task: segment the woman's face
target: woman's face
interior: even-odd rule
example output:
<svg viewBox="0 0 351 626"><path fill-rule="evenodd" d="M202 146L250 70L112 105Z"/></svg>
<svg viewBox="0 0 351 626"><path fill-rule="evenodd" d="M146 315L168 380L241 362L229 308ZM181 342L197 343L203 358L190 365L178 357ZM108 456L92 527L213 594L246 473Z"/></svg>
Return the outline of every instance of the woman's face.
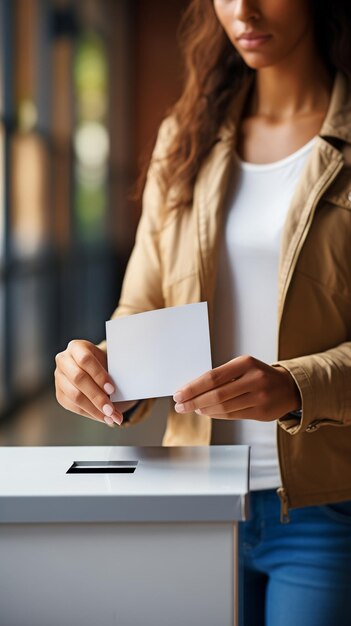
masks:
<svg viewBox="0 0 351 626"><path fill-rule="evenodd" d="M233 45L246 64L253 69L257 69L275 65L290 55L307 39L313 39L313 24L308 0L214 0L214 8L218 19Z"/></svg>

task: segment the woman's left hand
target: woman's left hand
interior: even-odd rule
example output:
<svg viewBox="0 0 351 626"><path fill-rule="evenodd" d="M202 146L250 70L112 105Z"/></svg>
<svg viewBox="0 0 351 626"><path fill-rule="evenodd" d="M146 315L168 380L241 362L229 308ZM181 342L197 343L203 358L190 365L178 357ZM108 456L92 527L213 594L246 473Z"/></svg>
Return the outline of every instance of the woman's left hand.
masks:
<svg viewBox="0 0 351 626"><path fill-rule="evenodd" d="M301 400L298 388L290 373L282 367L278 366L273 367L251 356L240 356L224 364L207 372L185 386L174 394L173 398L176 403L175 410L179 413L195 412L219 419L252 419L262 421L273 421L292 411L301 409Z"/></svg>

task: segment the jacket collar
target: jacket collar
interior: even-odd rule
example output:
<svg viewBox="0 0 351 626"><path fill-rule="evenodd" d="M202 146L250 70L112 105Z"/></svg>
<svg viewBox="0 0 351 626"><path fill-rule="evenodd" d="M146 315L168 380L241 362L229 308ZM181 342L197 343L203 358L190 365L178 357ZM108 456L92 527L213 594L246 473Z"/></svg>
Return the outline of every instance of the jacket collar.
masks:
<svg viewBox="0 0 351 626"><path fill-rule="evenodd" d="M319 134L323 137L331 136L342 140L351 143L351 80L342 72L338 71L335 76L330 102L328 110Z"/></svg>

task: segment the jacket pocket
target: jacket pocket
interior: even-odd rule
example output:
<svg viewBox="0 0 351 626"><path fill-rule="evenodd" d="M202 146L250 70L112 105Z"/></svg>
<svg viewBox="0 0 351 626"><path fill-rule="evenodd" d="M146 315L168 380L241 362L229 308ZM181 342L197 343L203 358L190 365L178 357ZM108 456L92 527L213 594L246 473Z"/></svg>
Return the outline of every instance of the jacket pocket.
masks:
<svg viewBox="0 0 351 626"><path fill-rule="evenodd" d="M320 200L305 242L296 265L296 271L300 271L304 276L308 276L313 280L326 288L329 292L350 302L351 268L351 170L343 171L337 179Z"/></svg>

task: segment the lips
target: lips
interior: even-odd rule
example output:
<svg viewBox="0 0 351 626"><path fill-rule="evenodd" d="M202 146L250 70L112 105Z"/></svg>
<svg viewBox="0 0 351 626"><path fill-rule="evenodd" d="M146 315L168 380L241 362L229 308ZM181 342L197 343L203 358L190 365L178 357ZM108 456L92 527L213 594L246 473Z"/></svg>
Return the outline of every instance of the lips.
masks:
<svg viewBox="0 0 351 626"><path fill-rule="evenodd" d="M243 49L250 51L259 48L265 44L273 37L269 34L265 34L253 32L247 32L249 33L244 33L237 39Z"/></svg>

